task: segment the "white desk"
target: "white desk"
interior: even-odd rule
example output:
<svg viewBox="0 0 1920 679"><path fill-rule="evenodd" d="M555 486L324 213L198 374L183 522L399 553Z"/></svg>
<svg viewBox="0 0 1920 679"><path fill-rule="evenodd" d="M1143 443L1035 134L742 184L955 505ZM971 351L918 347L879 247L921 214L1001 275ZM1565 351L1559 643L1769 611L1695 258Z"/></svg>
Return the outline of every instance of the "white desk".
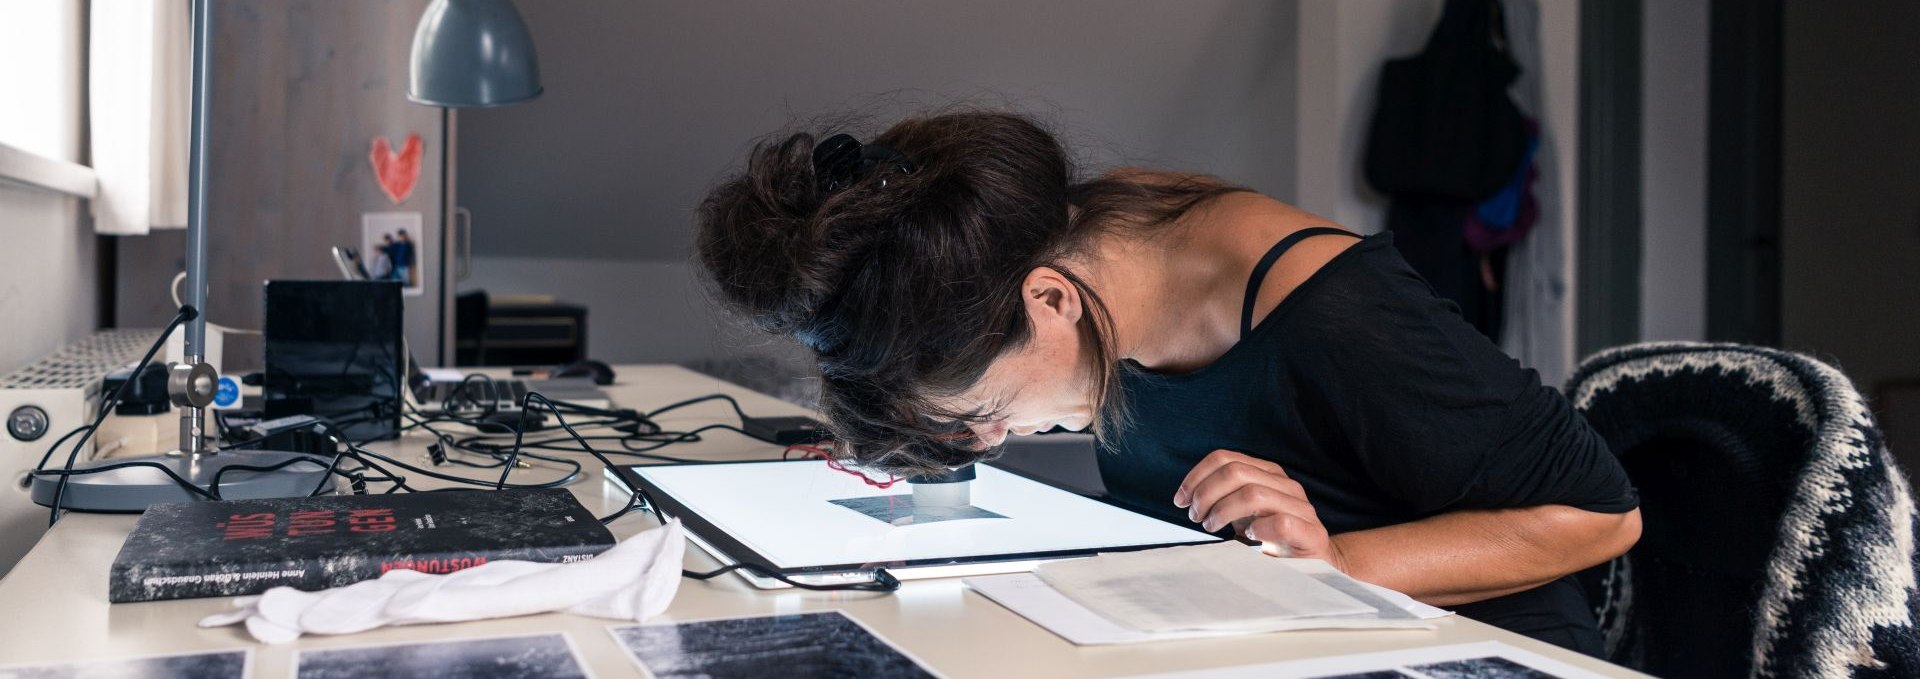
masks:
<svg viewBox="0 0 1920 679"><path fill-rule="evenodd" d="M1645 676L1458 616L1440 620L1432 631L1301 632L1223 639L1084 648L1074 646L950 580L911 581L895 594L758 591L729 575L708 582L684 581L664 621L842 609L952 679L975 677L1099 677L1234 665L1419 646L1498 640L1611 676ZM604 629L622 622L558 614L458 624L391 628L342 637L308 637L284 646L257 646L238 626L203 630L194 625L202 616L228 608L227 598L213 598L110 605L106 598L109 567L136 516L69 514L0 583L0 664L104 658L255 647L252 677L279 679L290 675L294 649L565 631L580 649L595 678L644 677ZM795 406L676 366L617 366L619 382L608 389L619 405L643 409L713 392L733 393L747 412L756 415L808 414ZM675 456L720 460L777 458L780 448L726 432L711 432L700 442L672 446L659 452ZM570 487L589 509L604 516L627 503L625 490L603 478L590 456L577 455L590 472ZM668 429L683 429L734 418L724 402L678 410L660 419ZM426 437L410 436L375 449L424 467ZM622 538L656 525L651 515L636 510L610 526ZM690 546L686 566L703 570L717 566L706 554ZM515 472L516 478L529 480L554 470L545 467ZM433 487L435 483L410 477L408 482ZM454 474L464 470L456 466L439 468Z"/></svg>

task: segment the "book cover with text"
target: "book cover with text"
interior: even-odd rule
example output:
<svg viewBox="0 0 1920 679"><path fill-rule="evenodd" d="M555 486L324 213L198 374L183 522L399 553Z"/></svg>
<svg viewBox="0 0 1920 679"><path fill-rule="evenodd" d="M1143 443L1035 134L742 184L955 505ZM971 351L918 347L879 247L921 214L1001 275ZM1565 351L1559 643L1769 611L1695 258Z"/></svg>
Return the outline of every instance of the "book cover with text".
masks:
<svg viewBox="0 0 1920 679"><path fill-rule="evenodd" d="M565 489L477 490L158 504L148 508L126 540L112 565L109 598L114 603L185 598L255 594L282 585L313 591L371 579L397 568L444 574L498 560L562 562L587 559L615 545L615 538Z"/></svg>

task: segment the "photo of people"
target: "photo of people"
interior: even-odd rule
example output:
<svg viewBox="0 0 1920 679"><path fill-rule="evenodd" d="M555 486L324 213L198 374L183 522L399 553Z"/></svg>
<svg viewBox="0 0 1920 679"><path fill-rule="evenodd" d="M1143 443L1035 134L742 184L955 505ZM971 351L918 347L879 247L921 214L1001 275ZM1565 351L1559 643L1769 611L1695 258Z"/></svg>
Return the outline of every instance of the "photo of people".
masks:
<svg viewBox="0 0 1920 679"><path fill-rule="evenodd" d="M420 296L424 290L421 262L424 255L422 239L422 218L419 212L385 212L363 214L363 240L360 252L360 262L370 280L397 281L403 283L403 295Z"/></svg>

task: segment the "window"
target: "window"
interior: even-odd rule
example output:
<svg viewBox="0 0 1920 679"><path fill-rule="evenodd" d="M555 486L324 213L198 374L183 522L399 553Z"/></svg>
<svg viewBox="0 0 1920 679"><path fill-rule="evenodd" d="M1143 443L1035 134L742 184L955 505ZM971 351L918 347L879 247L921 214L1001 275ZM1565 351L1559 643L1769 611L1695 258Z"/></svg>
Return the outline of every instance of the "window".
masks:
<svg viewBox="0 0 1920 679"><path fill-rule="evenodd" d="M0 63L6 66L0 69L0 143L41 157L70 162L79 161L84 56L82 38L85 19L81 0L34 0L26 2L0 2Z"/></svg>

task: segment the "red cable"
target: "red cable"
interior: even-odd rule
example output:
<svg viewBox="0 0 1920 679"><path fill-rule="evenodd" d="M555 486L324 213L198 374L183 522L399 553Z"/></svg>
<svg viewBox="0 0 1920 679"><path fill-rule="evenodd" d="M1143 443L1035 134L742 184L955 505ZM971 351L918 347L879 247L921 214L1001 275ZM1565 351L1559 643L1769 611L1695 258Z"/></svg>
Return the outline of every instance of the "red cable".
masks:
<svg viewBox="0 0 1920 679"><path fill-rule="evenodd" d="M828 448L833 445L833 441L825 441L823 446L800 444L789 445L783 452L782 459L788 459L793 452L797 450L808 454L809 458L802 459L819 459L824 460L830 469L858 477L867 485L879 489L889 489L902 479L890 474L887 481L878 481L857 470L847 468L836 461Z"/></svg>

